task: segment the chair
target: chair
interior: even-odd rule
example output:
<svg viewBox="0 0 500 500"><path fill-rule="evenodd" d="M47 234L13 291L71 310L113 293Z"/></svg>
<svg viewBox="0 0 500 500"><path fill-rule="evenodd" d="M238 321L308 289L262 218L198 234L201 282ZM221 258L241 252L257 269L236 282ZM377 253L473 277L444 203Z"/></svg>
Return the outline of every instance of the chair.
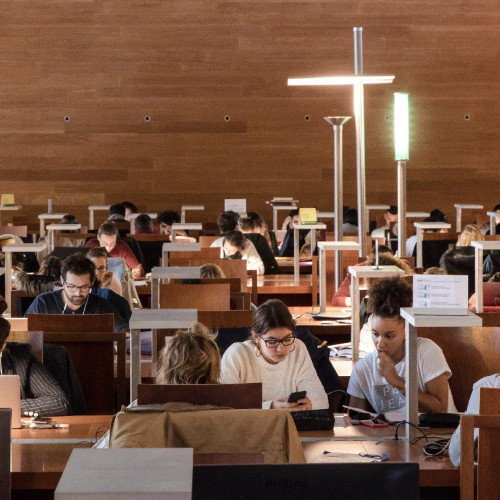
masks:
<svg viewBox="0 0 500 500"><path fill-rule="evenodd" d="M138 384L138 405L153 404L162 404L170 402L183 402L201 405L206 405L208 404L236 409L254 408L259 409L262 407L262 383L250 383L248 384L179 384L175 385L143 384Z"/></svg>
<svg viewBox="0 0 500 500"><path fill-rule="evenodd" d="M480 388L480 415L461 415L461 452L460 475L460 500L474 500L474 485L475 481L474 466L474 452L475 446L474 431L475 427L479 429L477 456L477 500L500 500L500 476L497 472L498 455L496 449L496 445L500 439L500 388Z"/></svg>
<svg viewBox="0 0 500 500"><path fill-rule="evenodd" d="M114 413L117 408L126 401L125 391L126 365L126 333L113 333L113 314L71 315L41 314L28 314L28 330L38 330L43 331L44 342L64 346L68 351L80 381L90 414L107 414ZM117 342L116 383L114 369L114 346ZM117 406L115 406L115 389L116 399Z"/></svg>
<svg viewBox="0 0 500 500"><path fill-rule="evenodd" d="M211 244L219 238L220 238L220 234L219 236L213 236L201 235L199 238L199 242L202 248L210 247Z"/></svg>
<svg viewBox="0 0 500 500"><path fill-rule="evenodd" d="M162 248L164 243L169 241L169 235L157 234L128 234L127 237L134 240L139 248L142 255L142 263L145 273L151 272L152 268L159 266L162 256Z"/></svg>
<svg viewBox="0 0 500 500"><path fill-rule="evenodd" d="M422 249L422 264L425 270L431 267L439 267L441 257L448 249L452 245L456 244L458 237L458 233L447 233L423 232ZM413 257L414 255L416 258L417 246L415 246Z"/></svg>
<svg viewBox="0 0 500 500"><path fill-rule="evenodd" d="M29 343L31 346L31 354L43 364L43 343L44 345L43 332L41 331L12 331L12 329L8 337L8 343L14 342L19 343Z"/></svg>
<svg viewBox="0 0 500 500"><path fill-rule="evenodd" d="M305 463L304 453L296 427L289 412L257 409L208 409L204 406L197 407L184 403L168 403L162 408L145 413L139 408L126 408L114 416L110 431L110 448L135 447L186 447L193 448L195 454L254 453L264 453L265 463Z"/></svg>
<svg viewBox="0 0 500 500"><path fill-rule="evenodd" d="M23 225L25 226L0 226L0 235L6 234L13 235L26 238L27 236L27 225Z"/></svg>
<svg viewBox="0 0 500 500"><path fill-rule="evenodd" d="M472 391L472 387L475 382L483 377L500 372L500 327L484 327L461 328L453 327L431 328L418 328L418 336L429 338L441 347L452 372L452 376L449 381L451 391L458 411L465 411Z"/></svg>
<svg viewBox="0 0 500 500"><path fill-rule="evenodd" d="M186 308L202 310L230 310L230 284L210 284L206 285L194 284L179 285L175 284L159 284L159 290L160 309L175 309Z"/></svg>
<svg viewBox="0 0 500 500"><path fill-rule="evenodd" d="M36 298L37 294L25 291L19 290L11 290L11 317L23 317L26 311L29 307L35 298Z"/></svg>
<svg viewBox="0 0 500 500"><path fill-rule="evenodd" d="M11 496L11 428L12 410L9 408L0 408L0 500L10 500Z"/></svg>
<svg viewBox="0 0 500 500"><path fill-rule="evenodd" d="M53 237L54 239L54 247L84 247L87 240L95 236L93 234L81 232L82 233L71 233L55 232Z"/></svg>

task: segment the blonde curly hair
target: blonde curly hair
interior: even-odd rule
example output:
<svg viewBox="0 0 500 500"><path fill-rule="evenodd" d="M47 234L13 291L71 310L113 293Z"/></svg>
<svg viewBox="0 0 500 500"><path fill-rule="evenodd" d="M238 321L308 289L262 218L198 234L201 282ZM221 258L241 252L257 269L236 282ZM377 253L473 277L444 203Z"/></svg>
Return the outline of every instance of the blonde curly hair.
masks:
<svg viewBox="0 0 500 500"><path fill-rule="evenodd" d="M213 333L201 323L196 323L187 330L178 330L165 347L161 350L157 366L156 384L211 384L218 383L220 376L220 353Z"/></svg>

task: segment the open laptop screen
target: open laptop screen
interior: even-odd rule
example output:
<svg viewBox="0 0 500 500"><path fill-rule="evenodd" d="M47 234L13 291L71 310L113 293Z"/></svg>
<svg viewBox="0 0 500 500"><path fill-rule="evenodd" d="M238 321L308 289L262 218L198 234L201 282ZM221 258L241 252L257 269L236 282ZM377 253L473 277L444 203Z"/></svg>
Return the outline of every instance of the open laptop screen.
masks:
<svg viewBox="0 0 500 500"><path fill-rule="evenodd" d="M12 408L12 428L21 428L21 414L20 381L20 377L17 375L0 375L0 408Z"/></svg>

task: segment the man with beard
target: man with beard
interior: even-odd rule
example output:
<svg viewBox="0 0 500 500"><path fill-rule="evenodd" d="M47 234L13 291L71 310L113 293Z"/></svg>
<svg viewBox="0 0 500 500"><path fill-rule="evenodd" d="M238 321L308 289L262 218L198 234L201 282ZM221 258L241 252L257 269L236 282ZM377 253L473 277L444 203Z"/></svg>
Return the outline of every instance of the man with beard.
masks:
<svg viewBox="0 0 500 500"><path fill-rule="evenodd" d="M62 267L61 276L62 290L57 290L38 295L26 312L26 315L32 313L55 314L95 314L114 313L114 332L128 332L128 325L108 301L90 292L92 286L96 278L94 263L81 254L76 254L65 258Z"/></svg>

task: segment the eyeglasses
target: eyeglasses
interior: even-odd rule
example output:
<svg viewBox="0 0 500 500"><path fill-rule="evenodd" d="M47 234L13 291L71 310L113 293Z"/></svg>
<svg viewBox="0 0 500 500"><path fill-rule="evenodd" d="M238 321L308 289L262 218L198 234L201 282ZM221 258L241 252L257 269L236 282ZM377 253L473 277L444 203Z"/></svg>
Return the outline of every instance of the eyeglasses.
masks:
<svg viewBox="0 0 500 500"><path fill-rule="evenodd" d="M266 346L269 348L277 348L280 343L284 346L289 346L293 344L295 340L294 336L285 337L285 338L280 340L272 339L267 340L263 338L260 336L261 340L265 342Z"/></svg>
<svg viewBox="0 0 500 500"><path fill-rule="evenodd" d="M104 271L108 270L108 266L104 265L102 266L100 266L96 268L96 271Z"/></svg>
<svg viewBox="0 0 500 500"><path fill-rule="evenodd" d="M84 293L88 292L90 290L91 286L92 285L84 285L78 286L73 284L69 284L65 282L64 281L64 286L66 287L68 291L72 292L76 292L78 290Z"/></svg>

